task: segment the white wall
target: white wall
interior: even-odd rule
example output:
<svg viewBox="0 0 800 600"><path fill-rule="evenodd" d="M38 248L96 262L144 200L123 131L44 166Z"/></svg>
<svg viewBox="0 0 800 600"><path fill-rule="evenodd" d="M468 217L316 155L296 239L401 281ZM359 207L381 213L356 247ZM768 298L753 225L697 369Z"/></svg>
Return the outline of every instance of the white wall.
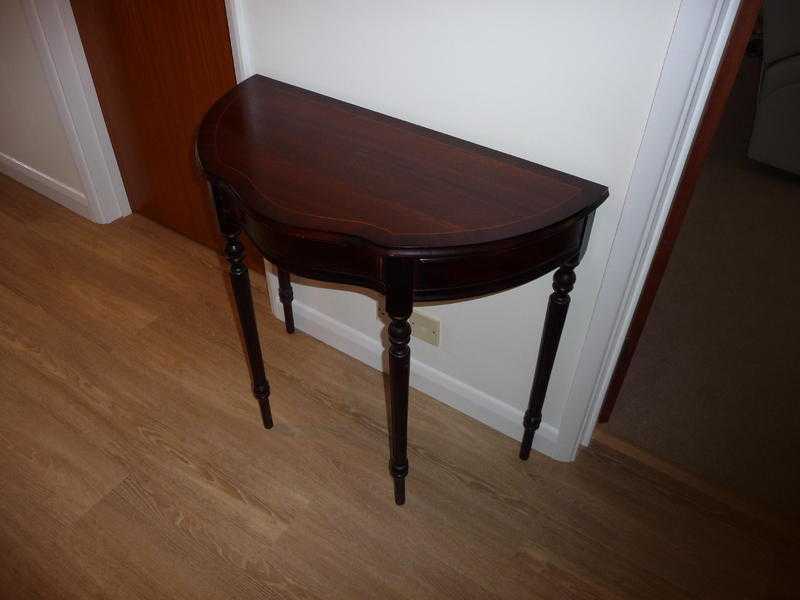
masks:
<svg viewBox="0 0 800 600"><path fill-rule="evenodd" d="M130 208L69 0L0 0L0 171L77 213L98 223L107 223L130 213Z"/></svg>
<svg viewBox="0 0 800 600"><path fill-rule="evenodd" d="M679 5L679 0L521 1L480 2L469 0L406 1L238 0L236 21L245 74L258 72L606 184L612 195L598 213L591 245L581 267L535 447L559 458L569 458L556 450L555 442L589 323ZM443 322L440 348L413 342L412 384L517 438L520 434L550 282L545 278L521 288L476 300L424 308ZM373 300L356 292L297 285L295 292L299 326L374 365L378 363L380 325Z"/></svg>
<svg viewBox="0 0 800 600"><path fill-rule="evenodd" d="M42 67L20 0L3 0L0 4L0 154L0 160L6 163L7 170L9 158L22 164L16 166L17 170L27 167L45 175L80 195L84 195L84 189Z"/></svg>

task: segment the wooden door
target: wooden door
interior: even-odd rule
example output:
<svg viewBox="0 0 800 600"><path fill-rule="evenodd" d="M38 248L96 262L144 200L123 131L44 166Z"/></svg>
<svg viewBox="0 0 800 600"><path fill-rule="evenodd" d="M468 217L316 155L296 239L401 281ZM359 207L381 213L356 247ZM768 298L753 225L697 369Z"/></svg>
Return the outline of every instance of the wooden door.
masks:
<svg viewBox="0 0 800 600"><path fill-rule="evenodd" d="M196 131L202 117L213 102L235 85L235 75L224 0L70 0L129 199L133 210L194 240L217 249L221 243L207 186L195 158L194 145Z"/></svg>

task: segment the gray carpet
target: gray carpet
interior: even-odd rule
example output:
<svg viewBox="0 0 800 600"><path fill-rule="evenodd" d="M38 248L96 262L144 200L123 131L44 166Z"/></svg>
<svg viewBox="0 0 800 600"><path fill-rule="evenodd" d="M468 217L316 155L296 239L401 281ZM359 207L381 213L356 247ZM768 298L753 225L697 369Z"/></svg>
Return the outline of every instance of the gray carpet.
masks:
<svg viewBox="0 0 800 600"><path fill-rule="evenodd" d="M759 60L746 57L711 152L704 167L686 219L607 429L640 447L778 511L796 516L800 509L800 178L749 161L746 154L753 117L759 73Z"/></svg>

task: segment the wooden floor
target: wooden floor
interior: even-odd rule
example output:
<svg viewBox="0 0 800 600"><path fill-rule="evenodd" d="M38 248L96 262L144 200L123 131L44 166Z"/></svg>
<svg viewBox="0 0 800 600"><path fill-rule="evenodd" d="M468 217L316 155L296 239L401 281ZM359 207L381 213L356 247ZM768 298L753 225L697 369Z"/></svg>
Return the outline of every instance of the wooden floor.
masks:
<svg viewBox="0 0 800 600"><path fill-rule="evenodd" d="M267 432L260 426L220 260L212 253L136 215L105 227L89 223L0 175L0 598L234 599L239 598L455 598L787 598L798 593L793 535L604 444L595 443L570 465L535 454L527 464L516 459L517 443L420 393L411 394L408 505L395 507L388 475L383 375L303 334L288 335L270 314L262 287L256 299L271 385L276 428Z"/></svg>

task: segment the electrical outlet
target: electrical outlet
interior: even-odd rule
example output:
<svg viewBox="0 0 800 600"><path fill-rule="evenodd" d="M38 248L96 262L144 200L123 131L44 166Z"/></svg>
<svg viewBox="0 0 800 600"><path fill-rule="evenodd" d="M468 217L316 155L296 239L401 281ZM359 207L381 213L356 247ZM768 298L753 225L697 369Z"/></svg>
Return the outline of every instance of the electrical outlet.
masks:
<svg viewBox="0 0 800 600"><path fill-rule="evenodd" d="M440 338L440 321L431 316L422 313L414 310L408 321L411 327L411 332L412 336L422 340L434 346L438 346ZM379 304L378 309L378 313L381 317L389 318L383 306Z"/></svg>
<svg viewBox="0 0 800 600"><path fill-rule="evenodd" d="M412 331L412 335L435 346L439 346L440 330L440 321L430 316L414 311L409 319Z"/></svg>

